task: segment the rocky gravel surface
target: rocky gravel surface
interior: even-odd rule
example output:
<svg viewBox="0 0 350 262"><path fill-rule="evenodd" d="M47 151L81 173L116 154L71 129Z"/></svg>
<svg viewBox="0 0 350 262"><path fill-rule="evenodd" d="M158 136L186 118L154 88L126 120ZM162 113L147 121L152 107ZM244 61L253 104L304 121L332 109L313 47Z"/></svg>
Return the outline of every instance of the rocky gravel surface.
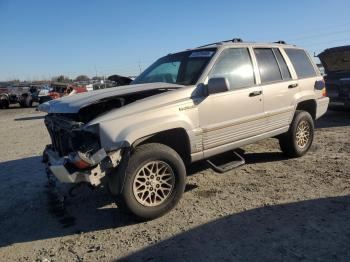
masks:
<svg viewBox="0 0 350 262"><path fill-rule="evenodd" d="M54 188L48 187L41 159L42 150L50 141L43 122L43 114L32 108L26 109L14 108L0 111L0 261L113 261L121 259L128 261L215 261L219 260L238 261L350 261L350 111L330 111L318 121L314 144L306 156L296 159L286 159L280 151L277 140L269 139L243 148L247 164L232 171L222 174L216 173L203 162L197 163L190 167L185 195L175 210L163 217L149 222L139 222L116 205L104 188L91 189L87 187L78 187L71 197L67 194L69 187L64 185Z"/></svg>

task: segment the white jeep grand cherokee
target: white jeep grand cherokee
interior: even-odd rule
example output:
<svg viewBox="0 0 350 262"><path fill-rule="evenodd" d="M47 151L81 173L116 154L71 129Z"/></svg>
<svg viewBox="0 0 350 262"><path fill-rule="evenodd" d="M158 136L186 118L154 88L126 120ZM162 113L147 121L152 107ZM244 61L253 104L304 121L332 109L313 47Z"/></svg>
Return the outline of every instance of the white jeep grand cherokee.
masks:
<svg viewBox="0 0 350 262"><path fill-rule="evenodd" d="M246 43L234 38L234 40L216 43L162 57L147 69L129 85L69 96L42 104L40 110L48 113L44 120L53 143L44 150L44 160L48 167L48 172L56 177L62 182L74 183L85 182L95 186L105 182L113 195L119 195L128 209L141 218L150 219L163 215L176 205L184 192L186 176L186 166L198 160L209 159L214 156L263 139L273 137L278 138L283 152L290 157L298 157L304 155L313 143L314 121L326 112L329 100L325 95L325 87L323 79L314 63L305 50L282 42L270 44Z"/></svg>

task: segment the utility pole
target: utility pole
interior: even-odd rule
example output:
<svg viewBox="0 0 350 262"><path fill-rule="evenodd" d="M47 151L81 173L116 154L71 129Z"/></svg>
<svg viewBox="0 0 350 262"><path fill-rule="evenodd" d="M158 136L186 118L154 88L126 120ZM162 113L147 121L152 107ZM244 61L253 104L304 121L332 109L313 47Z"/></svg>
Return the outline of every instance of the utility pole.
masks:
<svg viewBox="0 0 350 262"><path fill-rule="evenodd" d="M141 62L142 61L138 60L139 73L140 75L142 71L141 66Z"/></svg>

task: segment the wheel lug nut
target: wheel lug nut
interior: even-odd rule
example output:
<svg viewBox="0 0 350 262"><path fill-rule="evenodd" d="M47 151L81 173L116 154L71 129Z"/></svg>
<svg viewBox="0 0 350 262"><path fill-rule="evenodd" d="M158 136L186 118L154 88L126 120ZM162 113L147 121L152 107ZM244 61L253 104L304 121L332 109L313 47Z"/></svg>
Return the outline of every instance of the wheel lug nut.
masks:
<svg viewBox="0 0 350 262"><path fill-rule="evenodd" d="M157 177L156 180L159 181L160 179L161 178Z"/></svg>
<svg viewBox="0 0 350 262"><path fill-rule="evenodd" d="M157 184L156 187L159 188L159 184Z"/></svg>
<svg viewBox="0 0 350 262"><path fill-rule="evenodd" d="M151 179L155 178L153 177L155 176L151 175Z"/></svg>

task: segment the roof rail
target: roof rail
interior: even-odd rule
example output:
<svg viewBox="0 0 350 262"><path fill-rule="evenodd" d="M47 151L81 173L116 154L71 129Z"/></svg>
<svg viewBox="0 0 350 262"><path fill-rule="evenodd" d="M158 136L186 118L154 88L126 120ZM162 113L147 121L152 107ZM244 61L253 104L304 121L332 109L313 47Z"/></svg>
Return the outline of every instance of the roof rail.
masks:
<svg viewBox="0 0 350 262"><path fill-rule="evenodd" d="M240 43L244 41L240 38L234 38L230 40L226 40L222 41L209 44L207 44L202 46L196 47L199 48L215 45L219 45L223 43L233 42L234 43Z"/></svg>
<svg viewBox="0 0 350 262"><path fill-rule="evenodd" d="M234 43L239 43L243 42L241 38L233 38L231 41Z"/></svg>
<svg viewBox="0 0 350 262"><path fill-rule="evenodd" d="M282 40L280 40L273 43L280 44L286 44L286 42Z"/></svg>

